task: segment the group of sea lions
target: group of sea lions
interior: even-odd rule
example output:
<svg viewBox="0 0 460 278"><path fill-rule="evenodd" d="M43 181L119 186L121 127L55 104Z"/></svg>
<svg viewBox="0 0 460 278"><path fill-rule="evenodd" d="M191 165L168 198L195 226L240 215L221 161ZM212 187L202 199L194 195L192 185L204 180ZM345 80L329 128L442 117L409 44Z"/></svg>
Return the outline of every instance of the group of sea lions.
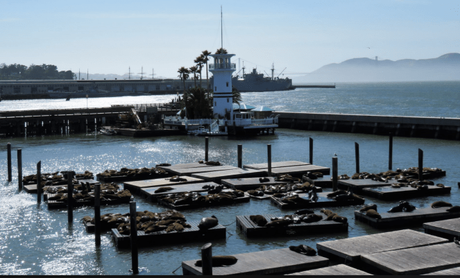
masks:
<svg viewBox="0 0 460 278"><path fill-rule="evenodd" d="M244 192L240 190L228 190L217 193L210 193L203 195L199 192L190 192L172 193L157 197L159 201L175 205L185 205L202 206L221 205L232 204L236 198L242 197L244 196Z"/></svg>
<svg viewBox="0 0 460 278"><path fill-rule="evenodd" d="M252 196L264 196L265 194L270 195L272 195L278 193L286 193L292 191L296 192L297 193L308 192L312 190L316 190L316 187L308 182L305 182L301 183L291 183L271 185L261 185L258 189L248 190L247 193Z"/></svg>
<svg viewBox="0 0 460 278"><path fill-rule="evenodd" d="M106 177L106 178L110 177L123 176L133 177L146 176L167 175L169 173L160 167L159 169L159 165L154 166L156 167L148 168L145 167L136 169L127 168L125 167L120 169L119 171L115 170L105 170L104 172L97 174L97 176ZM162 166L166 166L165 164L161 164Z"/></svg>
<svg viewBox="0 0 460 278"><path fill-rule="evenodd" d="M136 228L147 233L162 231L170 232L175 231L180 232L187 228L191 228L190 224L186 223L186 219L183 214L175 210L170 210L158 213L151 212L146 210L147 211L136 212ZM101 215L101 227L107 229L116 228L120 234L126 235L130 235L131 231L130 218L130 213L121 214L119 213L109 213L107 214ZM95 223L95 219L89 216L85 216L82 220L84 222L89 222L93 224Z"/></svg>
<svg viewBox="0 0 460 278"><path fill-rule="evenodd" d="M375 174L366 172L356 173L352 175L351 179L371 179L377 181L387 182L392 179L402 183L409 183L413 181L417 181L422 180L418 176L418 167L413 167L401 170L399 168L394 171L390 170L383 172ZM432 168L424 167L421 171L425 173L440 174L444 171L438 168Z"/></svg>
<svg viewBox="0 0 460 278"><path fill-rule="evenodd" d="M132 195L129 190L119 190L120 186L114 183L102 183L100 186L100 200L105 201L125 199L130 199ZM94 185L87 183L75 184L72 196L75 201L81 200L93 202L95 197L94 189ZM54 200L68 202L68 195L67 186L63 186L61 187L44 187L44 192L48 194L47 200Z"/></svg>
<svg viewBox="0 0 460 278"><path fill-rule="evenodd" d="M49 186L67 184L68 182L67 177L69 176L76 182L75 177L78 181L78 179L93 179L93 173L89 171L86 171L82 174L77 174L73 171L59 171L52 173L41 173L41 186ZM31 175L27 175L23 177L22 181L24 185L35 184L37 183L37 177L36 173Z"/></svg>

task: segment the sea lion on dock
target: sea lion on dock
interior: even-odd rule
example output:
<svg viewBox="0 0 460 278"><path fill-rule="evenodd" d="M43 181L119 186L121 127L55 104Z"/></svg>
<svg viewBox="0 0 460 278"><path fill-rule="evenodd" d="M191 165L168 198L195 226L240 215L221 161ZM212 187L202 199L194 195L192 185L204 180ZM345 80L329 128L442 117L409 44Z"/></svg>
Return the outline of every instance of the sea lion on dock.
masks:
<svg viewBox="0 0 460 278"><path fill-rule="evenodd" d="M446 210L446 211L454 213L452 212L460 212L460 206L453 206L447 209Z"/></svg>
<svg viewBox="0 0 460 278"><path fill-rule="evenodd" d="M437 202L433 202L431 205L432 208L447 207L452 207L452 204L444 201L435 201Z"/></svg>
<svg viewBox="0 0 460 278"><path fill-rule="evenodd" d="M159 188L154 191L155 193L159 193L169 191L175 189L171 187L161 187Z"/></svg>
<svg viewBox="0 0 460 278"><path fill-rule="evenodd" d="M204 163L207 165L215 166L219 166L222 164L218 161L208 161Z"/></svg>
<svg viewBox="0 0 460 278"><path fill-rule="evenodd" d="M212 262L212 267L217 267L227 265L232 265L236 263L238 259L236 257L232 256L225 256L221 255L219 256L212 256L211 260ZM202 260L198 260L195 262L195 266L201 267L202 265Z"/></svg>
<svg viewBox="0 0 460 278"><path fill-rule="evenodd" d="M300 209L302 210L298 210L293 214L299 215L310 214L314 213L314 211L309 209Z"/></svg>
<svg viewBox="0 0 460 278"><path fill-rule="evenodd" d="M371 209L375 209L373 210L377 211L377 205L375 204L368 204L370 205L366 205L358 211L363 212L370 210Z"/></svg>
<svg viewBox="0 0 460 278"><path fill-rule="evenodd" d="M251 215L250 218L250 220L259 226L264 226L269 222L261 215Z"/></svg>
<svg viewBox="0 0 460 278"><path fill-rule="evenodd" d="M338 195L345 194L347 194L347 191L341 190L337 190L335 191L327 194L328 199L329 198L332 198Z"/></svg>
<svg viewBox="0 0 460 278"><path fill-rule="evenodd" d="M375 210L374 209L370 209L366 211L366 216L372 217L373 218L380 219L382 218L380 214Z"/></svg>
<svg viewBox="0 0 460 278"><path fill-rule="evenodd" d="M318 214L311 213L311 214L304 215L301 220L303 222L308 223L317 222L323 219L322 215L318 215Z"/></svg>
<svg viewBox="0 0 460 278"><path fill-rule="evenodd" d="M316 250L308 246L304 245L300 245L296 246L289 246L289 249L292 251L309 256L315 256L316 254Z"/></svg>
<svg viewBox="0 0 460 278"><path fill-rule="evenodd" d="M263 183L264 182L268 182L271 180L267 177L261 177L260 179L259 177L259 182Z"/></svg>
<svg viewBox="0 0 460 278"><path fill-rule="evenodd" d="M342 216L336 215L333 218L332 216L332 220L336 222L347 223L347 218Z"/></svg>
<svg viewBox="0 0 460 278"><path fill-rule="evenodd" d="M183 178L179 176L174 176L170 178L170 182L176 182L183 181L187 181L187 179L185 178Z"/></svg>
<svg viewBox="0 0 460 278"><path fill-rule="evenodd" d="M218 225L218 220L216 216L212 215L211 217L206 217L201 219L201 221L198 225L198 228L201 230L207 230Z"/></svg>
<svg viewBox="0 0 460 278"><path fill-rule="evenodd" d="M278 219L270 221L270 222L265 225L267 227L280 227L287 226L293 223L293 219L283 218L282 219Z"/></svg>

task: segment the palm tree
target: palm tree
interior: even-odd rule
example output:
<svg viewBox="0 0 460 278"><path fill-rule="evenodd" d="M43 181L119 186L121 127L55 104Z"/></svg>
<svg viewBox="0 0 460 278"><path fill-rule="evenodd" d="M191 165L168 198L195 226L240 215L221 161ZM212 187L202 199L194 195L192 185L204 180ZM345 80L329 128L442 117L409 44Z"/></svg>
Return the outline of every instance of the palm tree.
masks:
<svg viewBox="0 0 460 278"><path fill-rule="evenodd" d="M194 84L196 88L196 81L197 77L196 76L198 69L196 66L193 66L189 68L190 72L193 73L194 77Z"/></svg>
<svg viewBox="0 0 460 278"><path fill-rule="evenodd" d="M206 65L206 74L207 84L206 91L210 90L209 89L209 85L208 72L208 67L209 55L211 55L211 52L210 52L206 50L205 50L203 51L202 52L203 61ZM209 97L209 92L208 94L208 99Z"/></svg>
<svg viewBox="0 0 460 278"><path fill-rule="evenodd" d="M228 53L226 49L222 48L218 48L220 49L217 49L216 54L227 54Z"/></svg>
<svg viewBox="0 0 460 278"><path fill-rule="evenodd" d="M232 87L232 93L233 103L240 104L241 101L242 103L242 99L241 94L238 89L237 89L234 87Z"/></svg>
<svg viewBox="0 0 460 278"><path fill-rule="evenodd" d="M201 55L197 57L194 61L197 65L198 69L198 73L200 77L200 87L202 87L202 77L201 79L202 74L201 73L204 61L203 56Z"/></svg>
<svg viewBox="0 0 460 278"><path fill-rule="evenodd" d="M186 89L185 82L187 78L188 80L189 74L190 73L188 69L184 67L180 67L178 71L180 79L183 81L184 94L186 91Z"/></svg>

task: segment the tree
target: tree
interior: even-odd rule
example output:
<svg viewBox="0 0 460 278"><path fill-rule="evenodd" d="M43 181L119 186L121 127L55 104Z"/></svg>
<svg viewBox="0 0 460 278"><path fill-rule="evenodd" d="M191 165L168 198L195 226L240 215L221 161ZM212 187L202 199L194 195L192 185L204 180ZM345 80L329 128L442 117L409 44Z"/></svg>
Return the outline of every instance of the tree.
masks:
<svg viewBox="0 0 460 278"><path fill-rule="evenodd" d="M190 119L211 118L213 114L212 107L210 103L213 102L208 99L206 92L203 88L195 87L184 93L183 99L181 101L181 108L184 109L184 107L186 112L185 116Z"/></svg>
<svg viewBox="0 0 460 278"><path fill-rule="evenodd" d="M203 64L204 64L204 60L202 55L198 56L194 61L197 65L198 71L198 73L200 77L200 87L202 87L202 77L201 79L202 73L201 75Z"/></svg>
<svg viewBox="0 0 460 278"><path fill-rule="evenodd" d="M193 66L189 68L189 70L192 74L193 72L194 78L194 85L196 88L196 81L197 77L196 76L198 69L196 66Z"/></svg>
<svg viewBox="0 0 460 278"><path fill-rule="evenodd" d="M211 54L212 53L206 50L205 50L203 51L202 52L203 61L206 65L206 75L207 85L206 90L208 93L208 99L209 97L209 87L208 70L208 64L209 58L208 58Z"/></svg>
<svg viewBox="0 0 460 278"><path fill-rule="evenodd" d="M234 87L232 87L232 93L233 103L241 104L239 103L243 101L242 100L241 94L238 89L237 89Z"/></svg>
<svg viewBox="0 0 460 278"><path fill-rule="evenodd" d="M185 81L188 79L189 75L189 70L187 68L183 67L181 67L180 69L179 67L178 73L179 71L179 76L180 78L183 82L184 94L186 91Z"/></svg>

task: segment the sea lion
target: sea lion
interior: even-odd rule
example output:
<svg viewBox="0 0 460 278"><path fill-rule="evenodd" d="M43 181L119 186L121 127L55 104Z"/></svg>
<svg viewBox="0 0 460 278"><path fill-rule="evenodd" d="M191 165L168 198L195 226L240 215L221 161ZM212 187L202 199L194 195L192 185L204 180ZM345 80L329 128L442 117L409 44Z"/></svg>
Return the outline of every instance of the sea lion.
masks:
<svg viewBox="0 0 460 278"><path fill-rule="evenodd" d="M264 226L269 222L261 215L251 215L250 218L250 220L259 226Z"/></svg>
<svg viewBox="0 0 460 278"><path fill-rule="evenodd" d="M358 211L363 212L368 210L373 209L377 211L377 205L375 204L368 204L370 205L366 205Z"/></svg>
<svg viewBox="0 0 460 278"><path fill-rule="evenodd" d="M201 219L201 221L198 225L198 228L201 230L207 230L218 225L218 220L216 216L212 215L211 217L206 217Z"/></svg>
<svg viewBox="0 0 460 278"><path fill-rule="evenodd" d="M261 183L264 182L268 182L271 180L267 177L263 177L259 178L259 180Z"/></svg>
<svg viewBox="0 0 460 278"><path fill-rule="evenodd" d="M444 184L439 183L435 185L438 187L444 188L445 187Z"/></svg>
<svg viewBox="0 0 460 278"><path fill-rule="evenodd" d="M174 176L172 177L171 177L169 181L172 182L186 181L188 180L179 176Z"/></svg>
<svg viewBox="0 0 460 278"><path fill-rule="evenodd" d="M208 161L204 163L207 165L216 166L220 166L221 165L220 162L216 161Z"/></svg>
<svg viewBox="0 0 460 278"><path fill-rule="evenodd" d="M238 259L236 257L232 256L225 256L222 255L218 256L212 256L211 261L212 261L212 265L213 267L217 267L227 265L232 265L236 263ZM195 266L202 266L202 260L198 260L195 262Z"/></svg>
<svg viewBox="0 0 460 278"><path fill-rule="evenodd" d="M292 251L309 256L315 256L316 254L316 250L308 246L304 245L300 245L296 246L289 246L289 249Z"/></svg>
<svg viewBox="0 0 460 278"><path fill-rule="evenodd" d="M460 206L453 206L447 209L446 210L446 211L454 213L452 212L460 212Z"/></svg>
<svg viewBox="0 0 460 278"><path fill-rule="evenodd" d="M345 194L347 194L347 192L343 190L339 190L335 191L331 193L327 194L328 199L329 198L332 198L338 195Z"/></svg>
<svg viewBox="0 0 460 278"><path fill-rule="evenodd" d="M375 210L374 209L370 209L366 211L366 216L373 217L371 218L381 219L381 215Z"/></svg>
<svg viewBox="0 0 460 278"><path fill-rule="evenodd" d="M302 217L301 221L307 223L317 222L323 219L322 215L317 215L319 214L310 213L312 214L308 214Z"/></svg>
<svg viewBox="0 0 460 278"><path fill-rule="evenodd" d="M449 203L444 201L435 201L437 202L433 202L431 205L432 208L447 207L452 207L452 204Z"/></svg>
<svg viewBox="0 0 460 278"><path fill-rule="evenodd" d="M154 191L155 193L159 193L169 191L175 189L171 187L161 187L159 188Z"/></svg>
<svg viewBox="0 0 460 278"><path fill-rule="evenodd" d="M300 209L302 210L297 210L294 214L298 215L309 214L315 213L313 212L315 211L308 209Z"/></svg>
<svg viewBox="0 0 460 278"><path fill-rule="evenodd" d="M265 225L267 227L275 227L288 226L288 225L293 223L293 220L285 218L281 219L273 220Z"/></svg>
<svg viewBox="0 0 460 278"><path fill-rule="evenodd" d="M334 215L336 216L332 217L332 220L336 222L347 223L347 219L348 218L337 215Z"/></svg>
<svg viewBox="0 0 460 278"><path fill-rule="evenodd" d="M389 208L391 209L387 211L391 213L396 212L402 212L404 207L404 205L400 203L399 205L398 203L398 205L391 208Z"/></svg>

